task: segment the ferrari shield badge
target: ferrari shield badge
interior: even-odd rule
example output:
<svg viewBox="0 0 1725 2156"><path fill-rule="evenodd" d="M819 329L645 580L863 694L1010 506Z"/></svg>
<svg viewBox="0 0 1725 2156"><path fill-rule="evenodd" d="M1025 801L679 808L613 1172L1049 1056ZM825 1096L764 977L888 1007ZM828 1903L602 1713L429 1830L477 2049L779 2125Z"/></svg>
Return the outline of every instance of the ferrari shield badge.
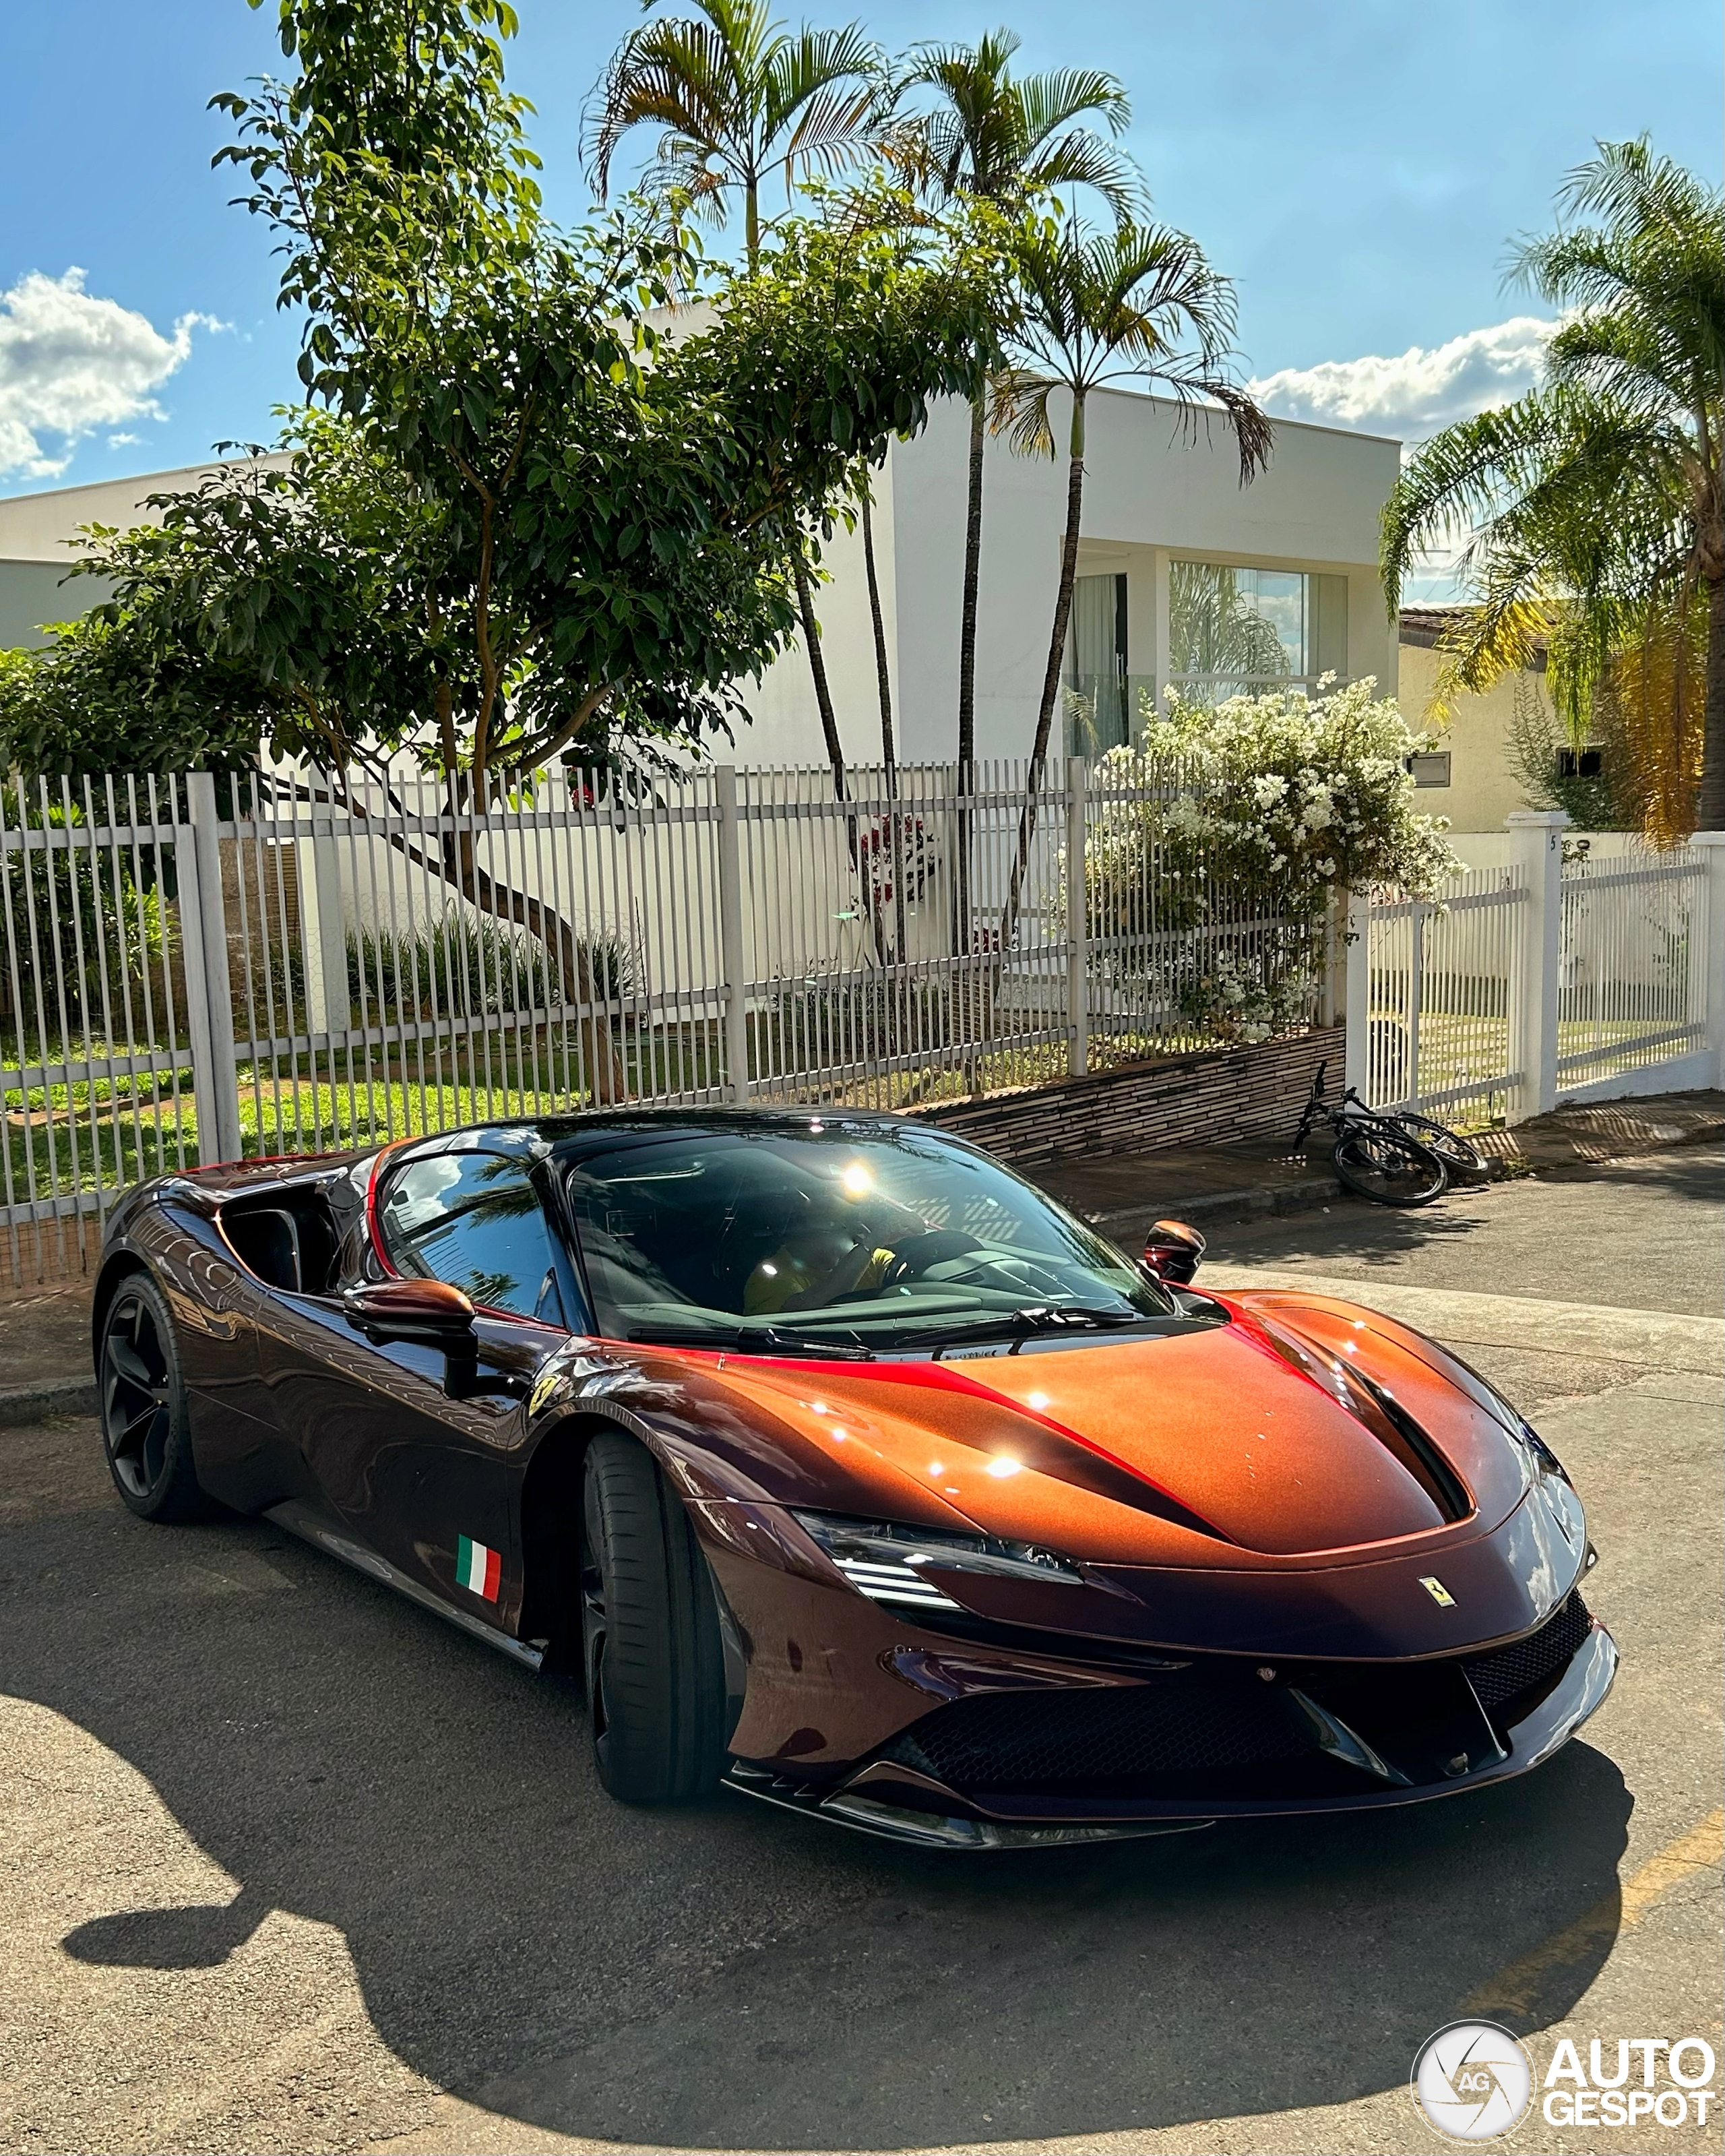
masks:
<svg viewBox="0 0 1725 2156"><path fill-rule="evenodd" d="M536 1414L557 1389L560 1372L553 1366L542 1373L534 1384L528 1404L529 1416Z"/></svg>
<svg viewBox="0 0 1725 2156"><path fill-rule="evenodd" d="M1436 1576L1421 1576L1420 1583L1440 1608L1451 1608L1455 1606L1455 1598Z"/></svg>

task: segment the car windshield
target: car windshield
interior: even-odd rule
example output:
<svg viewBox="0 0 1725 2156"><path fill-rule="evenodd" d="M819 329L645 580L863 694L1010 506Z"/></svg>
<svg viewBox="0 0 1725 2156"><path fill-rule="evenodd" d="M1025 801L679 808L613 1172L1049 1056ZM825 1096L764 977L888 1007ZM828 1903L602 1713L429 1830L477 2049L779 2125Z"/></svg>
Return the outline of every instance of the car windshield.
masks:
<svg viewBox="0 0 1725 2156"><path fill-rule="evenodd" d="M1176 1304L1125 1256L1035 1190L987 1158L922 1130L835 1122L809 1127L767 1126L644 1137L580 1159L567 1180L599 1327L608 1337L789 1352L816 1347L845 1353L933 1349L944 1342L1108 1331L1178 1320Z"/></svg>

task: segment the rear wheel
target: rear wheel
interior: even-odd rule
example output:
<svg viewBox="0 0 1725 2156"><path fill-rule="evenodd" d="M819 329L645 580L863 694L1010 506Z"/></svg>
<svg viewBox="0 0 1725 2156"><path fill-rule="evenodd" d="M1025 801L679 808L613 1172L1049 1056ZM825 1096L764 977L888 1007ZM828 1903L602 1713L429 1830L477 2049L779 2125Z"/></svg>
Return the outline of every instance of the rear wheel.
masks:
<svg viewBox="0 0 1725 2156"><path fill-rule="evenodd" d="M1344 1185L1372 1202L1402 1208L1421 1206L1441 1194L1448 1184L1448 1173L1443 1160L1430 1148L1382 1122L1352 1122L1337 1140L1333 1158L1336 1173Z"/></svg>
<svg viewBox="0 0 1725 2156"><path fill-rule="evenodd" d="M686 1513L646 1450L627 1438L607 1433L594 1438L585 1459L580 1587L583 1656L598 1772L607 1790L625 1803L674 1803L702 1794L716 1785L724 1763L726 1693L721 1645L712 1580Z"/></svg>
<svg viewBox="0 0 1725 2156"><path fill-rule="evenodd" d="M1411 1111L1396 1111L1389 1117L1401 1131L1438 1156L1444 1163L1452 1181L1489 1181L1492 1168L1489 1158L1468 1139L1433 1119Z"/></svg>
<svg viewBox="0 0 1725 2156"><path fill-rule="evenodd" d="M116 1293L103 1323L100 1362L100 1408L105 1454L116 1488L128 1507L145 1519L167 1523L209 1517L217 1509L198 1485L192 1455L185 1390L172 1319L165 1298L153 1281L142 1273L127 1276Z"/></svg>

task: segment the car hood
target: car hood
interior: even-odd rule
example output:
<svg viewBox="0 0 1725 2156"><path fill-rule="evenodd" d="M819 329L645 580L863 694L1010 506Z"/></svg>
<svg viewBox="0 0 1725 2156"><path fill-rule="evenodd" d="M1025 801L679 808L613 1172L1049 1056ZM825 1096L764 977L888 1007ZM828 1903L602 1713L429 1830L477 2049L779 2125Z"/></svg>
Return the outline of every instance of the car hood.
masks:
<svg viewBox="0 0 1725 2156"><path fill-rule="evenodd" d="M798 1363L726 1355L711 1372L713 1390L752 1425L750 1480L762 1496L929 1524L970 1525L1096 1563L1252 1568L1379 1558L1393 1546L1488 1532L1509 1516L1529 1486L1528 1455L1491 1394L1432 1342L1355 1306L1283 1294L1229 1299L1229 1323L1168 1337L934 1363Z"/></svg>

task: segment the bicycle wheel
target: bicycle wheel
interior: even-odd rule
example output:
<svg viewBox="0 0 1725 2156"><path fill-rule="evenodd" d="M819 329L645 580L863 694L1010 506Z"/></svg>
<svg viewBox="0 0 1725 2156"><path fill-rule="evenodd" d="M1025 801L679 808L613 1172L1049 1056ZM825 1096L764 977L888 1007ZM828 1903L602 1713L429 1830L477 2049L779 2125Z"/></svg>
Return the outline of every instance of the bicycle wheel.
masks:
<svg viewBox="0 0 1725 2156"><path fill-rule="evenodd" d="M1468 1139L1433 1119L1412 1111L1396 1111L1385 1118L1442 1159L1452 1181L1487 1181L1491 1177L1491 1161Z"/></svg>
<svg viewBox="0 0 1725 2156"><path fill-rule="evenodd" d="M1422 1206L1437 1198L1448 1187L1448 1171L1443 1159L1434 1151L1384 1122L1354 1122L1338 1137L1332 1158L1336 1173L1345 1186L1371 1202L1401 1208Z"/></svg>

